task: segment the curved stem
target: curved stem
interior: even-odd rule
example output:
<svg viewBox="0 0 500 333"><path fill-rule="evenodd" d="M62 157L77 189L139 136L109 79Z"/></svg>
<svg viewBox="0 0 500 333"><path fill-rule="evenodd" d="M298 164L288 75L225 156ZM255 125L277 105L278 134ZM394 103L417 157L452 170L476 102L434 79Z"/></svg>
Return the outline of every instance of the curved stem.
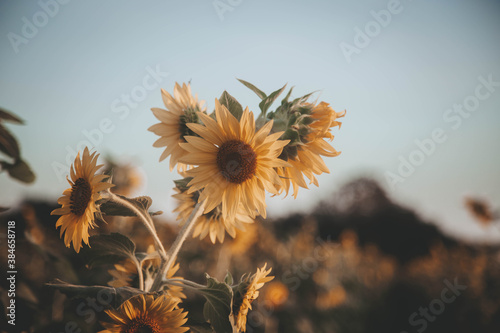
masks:
<svg viewBox="0 0 500 333"><path fill-rule="evenodd" d="M138 258L133 258L135 259L134 261L136 265L137 271L138 269L139 284L139 288L140 290L144 290L144 280L143 276L142 265L137 259Z"/></svg>
<svg viewBox="0 0 500 333"><path fill-rule="evenodd" d="M169 279L164 280L165 283L170 284L170 282L177 282L182 284L189 285L196 288L206 288L206 286L205 286L189 280L173 278L169 278Z"/></svg>
<svg viewBox="0 0 500 333"><path fill-rule="evenodd" d="M205 204L205 200L197 203L191 214L189 218L183 226L177 237L171 247L167 253L167 260L162 262L158 273L151 288L151 291L155 291L159 289L161 285L163 278L172 266L177 255L184 242L195 224L199 216L201 216L203 212Z"/></svg>
<svg viewBox="0 0 500 333"><path fill-rule="evenodd" d="M188 285L175 282L172 282L169 280L163 282L169 285L176 286L189 289L191 290L198 291L199 293L199 289L196 287L195 287Z"/></svg>
<svg viewBox="0 0 500 333"><path fill-rule="evenodd" d="M128 208L133 211L136 215L141 220L152 236L154 240L159 253L162 260L166 260L168 258L165 249L163 245L159 239L152 220L148 213L147 216L131 203L112 193L108 192L110 195L110 200L111 200Z"/></svg>

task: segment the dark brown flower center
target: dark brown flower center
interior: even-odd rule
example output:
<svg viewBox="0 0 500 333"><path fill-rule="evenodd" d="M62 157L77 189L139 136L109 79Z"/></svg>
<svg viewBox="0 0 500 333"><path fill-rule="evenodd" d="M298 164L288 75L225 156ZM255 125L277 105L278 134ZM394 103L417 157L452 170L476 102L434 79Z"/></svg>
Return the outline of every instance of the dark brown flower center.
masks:
<svg viewBox="0 0 500 333"><path fill-rule="evenodd" d="M252 177L255 173L257 165L257 156L251 146L239 140L230 140L221 145L217 154L217 165L223 176L230 182L240 184Z"/></svg>
<svg viewBox="0 0 500 333"><path fill-rule="evenodd" d="M146 316L142 316L133 319L132 321L127 324L121 332L126 333L160 333L161 331L160 327L158 323Z"/></svg>
<svg viewBox="0 0 500 333"><path fill-rule="evenodd" d="M73 183L70 199L70 209L72 213L78 216L83 215L91 198L92 191L90 185L87 180L83 178L79 178Z"/></svg>

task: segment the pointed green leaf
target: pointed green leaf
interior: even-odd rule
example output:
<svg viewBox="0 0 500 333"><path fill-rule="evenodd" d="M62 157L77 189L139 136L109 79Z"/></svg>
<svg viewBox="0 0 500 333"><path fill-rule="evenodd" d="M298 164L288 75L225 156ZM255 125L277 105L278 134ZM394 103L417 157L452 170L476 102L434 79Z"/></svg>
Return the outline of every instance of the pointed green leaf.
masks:
<svg viewBox="0 0 500 333"><path fill-rule="evenodd" d="M108 235L98 235L90 237L89 241L90 247L86 247L82 250L82 254L88 259L88 264L90 267L103 264L113 264L128 258L137 264L135 253L136 245L127 237L118 233L113 233Z"/></svg>
<svg viewBox="0 0 500 333"><path fill-rule="evenodd" d="M0 161L1 168L8 170L7 171L11 177L25 183L31 183L36 179L35 175L32 171L27 163L22 160L18 160L13 164L8 163Z"/></svg>
<svg viewBox="0 0 500 333"><path fill-rule="evenodd" d="M232 297L233 295L231 287L225 283L222 283L211 277L207 273L207 287L199 289L207 300L204 306L203 313L206 320L209 321L212 326L217 333L232 333L232 326L229 318L232 308Z"/></svg>
<svg viewBox="0 0 500 333"><path fill-rule="evenodd" d="M239 79L237 80L239 81L243 84L248 88L258 95L259 98L264 99L268 96L262 91L252 84L246 81Z"/></svg>
<svg viewBox="0 0 500 333"><path fill-rule="evenodd" d="M24 124L24 121L11 112L8 111L2 108L0 108L0 122L3 120L14 123L20 124Z"/></svg>
<svg viewBox="0 0 500 333"><path fill-rule="evenodd" d="M0 151L7 155L8 156L13 158L16 160L20 158L20 151L19 146L16 139L15 138L5 127L0 124Z"/></svg>
<svg viewBox="0 0 500 333"><path fill-rule="evenodd" d="M282 88L277 90L272 93L267 97L262 100L259 104L259 106L263 114L267 114L266 113L269 108L284 90L285 89L287 84L285 84Z"/></svg>
<svg viewBox="0 0 500 333"><path fill-rule="evenodd" d="M288 100L291 95L292 92L294 87L291 87L289 91L285 97L282 101L281 104L283 105L289 102L288 101Z"/></svg>
<svg viewBox="0 0 500 333"><path fill-rule="evenodd" d="M225 91L224 91L221 96L219 100L219 102L227 108L231 113L234 116L239 120L240 120L243 113L243 109L241 105L235 98Z"/></svg>

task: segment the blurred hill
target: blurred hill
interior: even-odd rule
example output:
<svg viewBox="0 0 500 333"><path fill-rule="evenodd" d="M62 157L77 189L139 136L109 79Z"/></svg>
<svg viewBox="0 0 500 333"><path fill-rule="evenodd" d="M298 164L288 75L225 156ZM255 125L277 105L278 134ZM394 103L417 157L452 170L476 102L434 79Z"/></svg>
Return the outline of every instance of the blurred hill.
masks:
<svg viewBox="0 0 500 333"><path fill-rule="evenodd" d="M416 213L395 203L391 202L384 191L375 181L363 177L347 184L331 197L318 204L311 215L318 225L318 235L323 239L338 241L341 234L348 229L354 231L360 245L374 244L385 254L393 256L402 264L421 256L428 255L432 246L440 242L446 247L456 247L460 241L452 239L445 235L433 224L427 221L423 221ZM295 230L300 226L306 215L298 214L276 221L274 227L276 234L284 235Z"/></svg>

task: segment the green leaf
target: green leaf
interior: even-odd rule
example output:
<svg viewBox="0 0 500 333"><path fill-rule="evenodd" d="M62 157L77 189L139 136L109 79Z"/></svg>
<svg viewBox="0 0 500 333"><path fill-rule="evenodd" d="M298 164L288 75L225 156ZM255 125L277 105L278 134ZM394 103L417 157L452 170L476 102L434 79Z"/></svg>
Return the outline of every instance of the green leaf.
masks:
<svg viewBox="0 0 500 333"><path fill-rule="evenodd" d="M24 124L24 121L12 113L2 108L0 108L0 121L3 120L14 123L20 124Z"/></svg>
<svg viewBox="0 0 500 333"><path fill-rule="evenodd" d="M6 162L0 161L2 168L6 169L10 176L13 178L25 183L31 183L36 179L35 175L32 171L27 163L20 159L13 164L11 164Z"/></svg>
<svg viewBox="0 0 500 333"><path fill-rule="evenodd" d="M239 81L243 84L248 88L258 95L259 98L264 99L268 96L262 91L256 87L252 84L246 81L239 79L237 80Z"/></svg>
<svg viewBox="0 0 500 333"><path fill-rule="evenodd" d="M262 100L259 104L259 106L263 114L267 114L266 113L269 108L284 90L285 89L287 84L285 84L282 88L277 90L272 93L267 97Z"/></svg>
<svg viewBox="0 0 500 333"><path fill-rule="evenodd" d="M209 323L205 323L195 324L190 325L189 322L187 324L190 330L189 332L194 333L215 333L215 331L214 331Z"/></svg>
<svg viewBox="0 0 500 333"><path fill-rule="evenodd" d="M0 124L0 151L7 155L8 156L13 158L16 160L20 158L20 151L19 146L16 139L15 138L5 127Z"/></svg>
<svg viewBox="0 0 500 333"><path fill-rule="evenodd" d="M91 268L96 265L107 264L113 264L128 258L137 263L135 253L136 245L127 237L118 233L113 233L109 235L98 235L90 237L89 243L91 247L86 249L86 247L82 250L82 254L88 259L88 264Z"/></svg>
<svg viewBox="0 0 500 333"><path fill-rule="evenodd" d="M231 113L234 116L239 120L240 120L243 112L243 109L240 103L232 96L226 91L224 91L221 96L219 100L219 102L227 108Z"/></svg>
<svg viewBox="0 0 500 333"><path fill-rule="evenodd" d="M118 288L102 286L89 286L75 285L56 279L51 283L47 283L47 286L58 290L71 298L85 298L89 297L96 298L99 300L105 300L111 307L116 308L120 306L124 302L134 296L145 293L138 289L130 287L122 287Z"/></svg>
<svg viewBox="0 0 500 333"><path fill-rule="evenodd" d="M110 216L136 216L136 214L129 208L110 200L101 202L103 203L100 206L100 211L104 214ZM142 196L134 198L129 198L117 194L113 194L129 202L142 212L149 214L152 216L159 215L163 213L162 211L152 212L147 212L152 203L152 199L147 196Z"/></svg>
<svg viewBox="0 0 500 333"><path fill-rule="evenodd" d="M232 333L233 329L229 318L232 308L232 299L233 293L231 287L225 283L220 282L206 274L207 278L207 287L199 289L207 300L204 306L203 313L206 320L210 322L211 325L217 333Z"/></svg>

